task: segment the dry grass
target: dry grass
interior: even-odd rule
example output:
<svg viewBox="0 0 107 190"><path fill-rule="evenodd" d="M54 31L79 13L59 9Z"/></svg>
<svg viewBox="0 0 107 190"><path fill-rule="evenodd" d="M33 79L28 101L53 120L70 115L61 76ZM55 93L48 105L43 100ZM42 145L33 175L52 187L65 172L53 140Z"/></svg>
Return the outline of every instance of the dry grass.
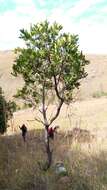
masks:
<svg viewBox="0 0 107 190"><path fill-rule="evenodd" d="M88 77L83 80L79 93L79 101L76 102L68 108L64 105L59 118L55 122L54 124L59 124L61 127L58 135L55 140L53 147L54 149L53 164L59 160L64 162L68 171L68 183L66 178L59 177L55 175L52 168L47 172L42 171L39 166L38 162L44 164L46 160L45 145L44 147L42 126L33 120L38 111L34 112L30 109L21 111L14 113L13 124L12 128L9 128L5 136L0 137L0 190L57 190L107 190L107 117L107 98L101 95L99 99L93 98L93 94L104 92L106 95L107 89L107 56L97 55L89 55L87 56L91 63L91 64L87 66ZM14 58L13 52L5 51L7 52L0 52L0 86L2 86L7 99L10 99L16 91L16 89L23 85L21 78L15 78L11 76L12 67ZM90 143L88 135L77 135L76 138L72 139L72 135L68 137L68 130L71 132L74 127L81 129L90 131L90 133L95 137ZM29 133L28 134L28 141L25 145L21 138L18 126L22 124L25 123L28 127ZM54 106L50 106L49 111L54 113ZM33 129L37 129L36 130L29 132Z"/></svg>
<svg viewBox="0 0 107 190"><path fill-rule="evenodd" d="M34 130L28 132L27 142L25 144L22 140L21 135L9 136L0 137L0 148L1 152L0 157L0 190L36 190L34 189L41 190L57 190L55 189L62 190L107 190L107 149L106 145L107 141L105 138L102 144L97 138L93 141L89 142L87 137L82 143L78 142L78 136L76 140L72 140L71 136L66 136L61 132L55 137L55 141L51 145L54 151L53 158L53 164L50 170L46 172L40 169L40 165L45 163L46 157L45 148L43 138L43 130ZM58 176L54 173L53 166L57 161L63 161L67 169L68 173L68 177L62 177Z"/></svg>
<svg viewBox="0 0 107 190"><path fill-rule="evenodd" d="M76 102L69 107L69 109L65 104L62 108L60 115L53 125L60 125L60 130L62 130L66 132L68 130L72 130L72 128L76 127L89 130L94 134L98 134L96 135L103 138L105 137L106 139L107 135L107 105L107 98L104 98L100 99L93 99L77 102ZM22 110L15 113L14 112L13 124L14 130L16 133L19 132L18 126L23 124L24 122L28 127L30 129L43 128L42 125L41 125L35 121L34 120L35 114L37 117L37 111L38 110L34 111L32 109L28 109L26 110ZM50 106L49 111L50 112L54 113L54 106ZM8 133L9 134L13 133L13 131L11 131L11 128L9 128Z"/></svg>

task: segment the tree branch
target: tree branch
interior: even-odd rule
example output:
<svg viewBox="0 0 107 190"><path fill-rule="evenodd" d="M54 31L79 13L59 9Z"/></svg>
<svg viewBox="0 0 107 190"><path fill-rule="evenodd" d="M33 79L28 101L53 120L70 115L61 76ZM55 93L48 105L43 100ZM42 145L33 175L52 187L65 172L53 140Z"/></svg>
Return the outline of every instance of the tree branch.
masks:
<svg viewBox="0 0 107 190"><path fill-rule="evenodd" d="M64 102L64 101L65 100L61 99L58 107L54 116L53 115L53 119L52 117L49 124L49 127L58 116L60 112L62 106Z"/></svg>
<svg viewBox="0 0 107 190"><path fill-rule="evenodd" d="M45 126L48 126L48 123L46 114L45 101L45 80L43 84L42 98L42 107L43 105L42 110L44 121Z"/></svg>
<svg viewBox="0 0 107 190"><path fill-rule="evenodd" d="M60 80L61 72L63 67L63 63L62 61L62 65L60 73L58 78L58 82L55 75L54 68L53 71L54 84L56 85L54 85L56 94L58 98L58 99L63 100L59 94L58 88L58 84ZM48 56L48 60L51 65L51 62L50 53Z"/></svg>
<svg viewBox="0 0 107 190"><path fill-rule="evenodd" d="M36 118L35 116L35 118L31 120L26 120L29 121L35 121L36 120L38 122L43 124L44 126L44 122L39 118Z"/></svg>
<svg viewBox="0 0 107 190"><path fill-rule="evenodd" d="M58 83L59 85L61 74L63 72L64 60L62 60L61 68L59 73L57 85Z"/></svg>
<svg viewBox="0 0 107 190"><path fill-rule="evenodd" d="M33 118L40 123L42 123L44 126L45 123L39 118L35 118L37 117Z"/></svg>
<svg viewBox="0 0 107 190"><path fill-rule="evenodd" d="M57 80L55 75L53 75L54 79L55 86L53 87L55 87L55 91L58 98L59 99L62 101L63 101L63 98L59 95L58 86Z"/></svg>

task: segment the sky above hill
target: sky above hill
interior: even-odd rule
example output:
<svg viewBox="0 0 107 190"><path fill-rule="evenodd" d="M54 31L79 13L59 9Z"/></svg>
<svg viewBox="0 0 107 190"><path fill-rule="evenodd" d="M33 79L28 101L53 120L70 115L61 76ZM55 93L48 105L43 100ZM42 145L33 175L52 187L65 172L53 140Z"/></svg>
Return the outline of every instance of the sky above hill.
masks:
<svg viewBox="0 0 107 190"><path fill-rule="evenodd" d="M79 40L80 48L85 53L103 53L103 54L107 53L107 0L0 0L0 50L5 50L12 49L18 46L20 46L23 44L19 38L20 33L20 29L29 27L31 23L34 24L40 21L44 21L46 19L53 23L55 21L64 26L64 31L80 35L79 36Z"/></svg>

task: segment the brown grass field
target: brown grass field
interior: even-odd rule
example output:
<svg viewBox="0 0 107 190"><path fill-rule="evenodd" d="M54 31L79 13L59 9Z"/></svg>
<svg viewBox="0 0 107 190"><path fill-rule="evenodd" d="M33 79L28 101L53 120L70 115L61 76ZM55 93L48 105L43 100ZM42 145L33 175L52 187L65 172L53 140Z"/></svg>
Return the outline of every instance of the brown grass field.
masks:
<svg viewBox="0 0 107 190"><path fill-rule="evenodd" d="M53 164L60 160L64 162L68 172L67 178L63 177L59 177L54 174L52 168L46 172L40 170L38 163L38 161L43 162L46 160L46 154L44 149L43 134L43 126L33 120L37 112L30 109L22 110L15 112L12 121L12 126L8 128L7 132L4 136L0 136L0 190L56 190L54 189L63 190L107 190L107 55L87 55L87 57L90 61L90 63L86 68L88 75L86 79L81 82L81 86L78 92L78 96L77 100L69 106L64 105L58 118L53 125L60 124L60 128L53 144L54 149ZM0 52L0 85L3 89L7 99L12 99L12 97L15 93L17 88L21 87L23 84L22 78L14 78L11 74L13 61L15 57L13 53L14 52L7 51L3 52ZM18 126L23 123L25 123L28 127L28 135L26 144L23 143ZM70 135L74 127L83 130L77 134ZM54 112L55 106L51 105L48 112Z"/></svg>

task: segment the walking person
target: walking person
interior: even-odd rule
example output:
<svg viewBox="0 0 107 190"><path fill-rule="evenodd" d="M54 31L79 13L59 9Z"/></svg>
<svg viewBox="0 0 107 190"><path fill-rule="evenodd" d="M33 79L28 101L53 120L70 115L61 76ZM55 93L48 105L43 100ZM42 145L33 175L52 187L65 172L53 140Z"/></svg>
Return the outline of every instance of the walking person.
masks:
<svg viewBox="0 0 107 190"><path fill-rule="evenodd" d="M22 132L22 137L24 142L26 142L27 127L26 127L24 123L21 127L19 125L19 127Z"/></svg>

